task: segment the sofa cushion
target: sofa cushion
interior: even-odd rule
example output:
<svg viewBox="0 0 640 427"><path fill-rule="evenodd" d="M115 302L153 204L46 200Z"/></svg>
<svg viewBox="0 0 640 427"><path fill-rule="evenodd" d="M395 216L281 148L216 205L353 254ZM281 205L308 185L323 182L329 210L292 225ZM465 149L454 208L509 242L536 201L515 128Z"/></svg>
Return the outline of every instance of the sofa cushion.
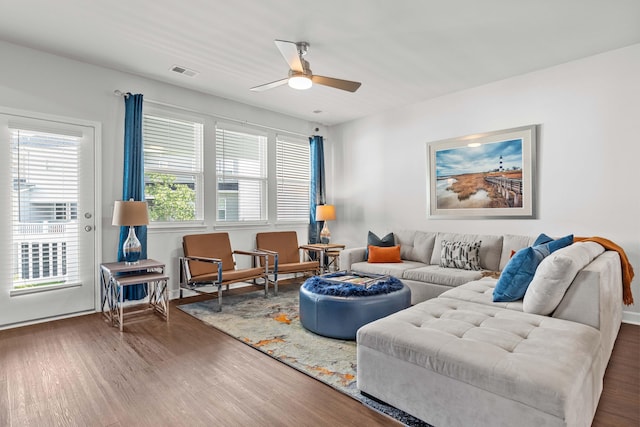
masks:
<svg viewBox="0 0 640 427"><path fill-rule="evenodd" d="M366 262L356 262L351 265L351 270L357 272L377 274L390 275L401 279L404 271L417 268L424 267L425 264L413 261L404 261L401 263L370 263Z"/></svg>
<svg viewBox="0 0 640 427"><path fill-rule="evenodd" d="M403 230L394 233L396 244L399 244L401 248L401 259L406 260L421 262L425 264L429 264L431 259L437 233L433 232L429 232L408 230Z"/></svg>
<svg viewBox="0 0 640 427"><path fill-rule="evenodd" d="M399 245L388 247L381 247L370 245L368 248L369 250L367 262L372 263L401 263L402 261L400 254L400 247Z"/></svg>
<svg viewBox="0 0 640 427"><path fill-rule="evenodd" d="M449 298L488 305L523 312L523 301L519 300L511 302L493 302L493 291L498 280L489 277L478 280L474 280L444 292L439 296L445 298Z"/></svg>
<svg viewBox="0 0 640 427"><path fill-rule="evenodd" d="M516 235L505 234L503 240L503 244L500 261L499 268L501 270L503 270L511 258L512 254L512 250L514 252L533 245L534 237L530 236Z"/></svg>
<svg viewBox="0 0 640 427"><path fill-rule="evenodd" d="M442 242L443 240L450 241L472 242L483 241L480 250L480 265L482 269L497 271L499 268L503 237L502 236L488 235L463 234L455 233L443 233L439 232L436 237L435 244L430 264L440 265Z"/></svg>
<svg viewBox="0 0 640 427"><path fill-rule="evenodd" d="M473 242L452 242L443 240L442 243L440 266L447 268L457 268L467 270L481 270L479 258L479 252L481 245L481 241Z"/></svg>
<svg viewBox="0 0 640 427"><path fill-rule="evenodd" d="M573 240L573 235L569 235L560 239L519 250L506 265L498 281L494 290L493 297L493 302L502 302L515 301L523 298L529 285L533 278L537 268L541 261L551 253L563 247L570 245ZM540 238L536 241L543 241Z"/></svg>
<svg viewBox="0 0 640 427"><path fill-rule="evenodd" d="M591 383L592 370L601 364L600 334L596 329L582 324L485 305L439 297L419 304L363 326L357 333L358 347L364 346L386 355L534 408L563 419L570 415L564 413L580 393L582 385Z"/></svg>
<svg viewBox="0 0 640 427"><path fill-rule="evenodd" d="M458 269L454 268L447 268L433 265L418 268L408 269L403 272L402 279L405 279L430 283L454 287L459 286L470 281L480 279L482 276L482 272L478 271Z"/></svg>
<svg viewBox="0 0 640 427"><path fill-rule="evenodd" d="M582 269L597 257L604 252L604 247L594 242L578 242L556 251L542 260L524 296L523 305L524 312L547 315L553 312L561 301L565 293L578 273Z"/></svg>

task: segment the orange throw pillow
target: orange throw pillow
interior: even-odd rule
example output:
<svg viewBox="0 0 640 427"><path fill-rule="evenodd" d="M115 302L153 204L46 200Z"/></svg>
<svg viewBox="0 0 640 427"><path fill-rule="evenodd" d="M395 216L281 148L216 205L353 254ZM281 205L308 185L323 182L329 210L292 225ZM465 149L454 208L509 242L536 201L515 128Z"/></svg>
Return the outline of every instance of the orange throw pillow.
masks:
<svg viewBox="0 0 640 427"><path fill-rule="evenodd" d="M368 260L369 263L398 263L402 262L400 255L400 246L398 245L390 247L381 247L369 245L368 247L369 251Z"/></svg>

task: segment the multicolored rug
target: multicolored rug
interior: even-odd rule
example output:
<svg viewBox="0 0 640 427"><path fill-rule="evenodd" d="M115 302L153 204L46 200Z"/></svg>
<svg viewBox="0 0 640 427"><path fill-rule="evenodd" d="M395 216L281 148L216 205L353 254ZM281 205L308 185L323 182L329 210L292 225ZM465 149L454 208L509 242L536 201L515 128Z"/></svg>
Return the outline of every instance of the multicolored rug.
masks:
<svg viewBox="0 0 640 427"><path fill-rule="evenodd" d="M268 298L264 298L263 290L223 297L222 312L217 312L217 299L177 306L183 311L286 364L310 376L323 382L380 412L384 413L409 426L429 426L429 425L395 408L362 395L356 387L356 342L340 340L320 336L306 330L300 323L298 312L299 303L297 286L290 285L280 289L278 296L270 294Z"/></svg>

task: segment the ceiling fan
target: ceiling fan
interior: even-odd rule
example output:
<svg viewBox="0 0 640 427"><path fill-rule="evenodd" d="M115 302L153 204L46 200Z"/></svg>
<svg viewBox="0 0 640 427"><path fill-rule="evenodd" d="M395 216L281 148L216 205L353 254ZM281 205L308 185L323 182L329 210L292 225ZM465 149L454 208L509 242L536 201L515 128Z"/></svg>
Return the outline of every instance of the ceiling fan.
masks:
<svg viewBox="0 0 640 427"><path fill-rule="evenodd" d="M275 40L274 42L290 68L288 77L277 81L253 87L249 90L259 92L286 84L295 89L301 90L310 88L314 83L347 91L354 92L361 86L360 82L351 81L328 77L323 76L313 75L308 62L302 58L307 52L310 44L306 42L295 42L279 40Z"/></svg>

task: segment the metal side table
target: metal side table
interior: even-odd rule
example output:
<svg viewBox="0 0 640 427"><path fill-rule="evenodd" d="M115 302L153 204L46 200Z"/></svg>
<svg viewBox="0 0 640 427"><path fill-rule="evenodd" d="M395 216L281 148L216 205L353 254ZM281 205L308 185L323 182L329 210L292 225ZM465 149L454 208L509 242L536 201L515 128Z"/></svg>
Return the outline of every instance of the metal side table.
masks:
<svg viewBox="0 0 640 427"><path fill-rule="evenodd" d="M124 262L101 263L101 273L102 293L101 298L103 314L113 327L117 325L122 332L124 320L123 301L124 288L131 285L144 284L148 292L148 308L130 312L126 314L137 314L141 312L150 311L157 313L167 321L169 320L168 277L164 274L165 264L151 259L145 259L136 264L128 264Z"/></svg>

